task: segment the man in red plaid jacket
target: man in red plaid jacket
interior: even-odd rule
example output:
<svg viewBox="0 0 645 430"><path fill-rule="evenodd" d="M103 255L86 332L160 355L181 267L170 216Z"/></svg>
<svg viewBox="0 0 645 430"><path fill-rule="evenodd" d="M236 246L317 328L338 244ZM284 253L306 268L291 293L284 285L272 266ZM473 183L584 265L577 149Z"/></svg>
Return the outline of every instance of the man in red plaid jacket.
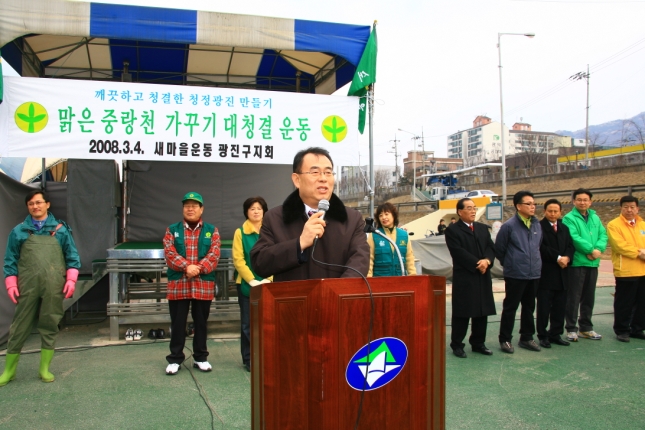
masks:
<svg viewBox="0 0 645 430"><path fill-rule="evenodd" d="M193 341L193 366L204 372L212 371L212 367L207 360L207 324L211 303L214 298L215 284L215 272L220 256L220 237L217 229L213 225L202 222L202 216L204 209L202 196L194 191L185 195L183 199L183 221L169 226L163 239L168 279L167 295L171 320L170 354L166 358L169 364L166 369L168 376L177 374L185 358L183 350L185 345L187 316L190 307L195 329Z"/></svg>

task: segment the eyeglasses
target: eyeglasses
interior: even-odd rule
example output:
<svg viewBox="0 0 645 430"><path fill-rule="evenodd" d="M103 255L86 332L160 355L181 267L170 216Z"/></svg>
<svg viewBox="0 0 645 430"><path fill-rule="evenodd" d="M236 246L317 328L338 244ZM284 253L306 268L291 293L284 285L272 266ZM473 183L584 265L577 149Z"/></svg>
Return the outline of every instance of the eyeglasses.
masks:
<svg viewBox="0 0 645 430"><path fill-rule="evenodd" d="M534 203L527 203L521 202L523 203L518 203L524 205L531 207L535 207L537 205Z"/></svg>
<svg viewBox="0 0 645 430"><path fill-rule="evenodd" d="M29 207L39 206L44 204L47 202L43 201L36 201L32 202L28 202L27 205Z"/></svg>
<svg viewBox="0 0 645 430"><path fill-rule="evenodd" d="M310 170L312 171L305 172L301 172L298 174L307 174L311 176L312 177L317 178L323 175L328 178L335 176L335 172L328 170L323 171L317 170Z"/></svg>
<svg viewBox="0 0 645 430"><path fill-rule="evenodd" d="M201 206L198 204L184 204L183 206L184 208L193 209L198 208Z"/></svg>
<svg viewBox="0 0 645 430"><path fill-rule="evenodd" d="M478 208L476 207L467 206L469 207L464 207L463 210L470 211L474 211L478 210Z"/></svg>

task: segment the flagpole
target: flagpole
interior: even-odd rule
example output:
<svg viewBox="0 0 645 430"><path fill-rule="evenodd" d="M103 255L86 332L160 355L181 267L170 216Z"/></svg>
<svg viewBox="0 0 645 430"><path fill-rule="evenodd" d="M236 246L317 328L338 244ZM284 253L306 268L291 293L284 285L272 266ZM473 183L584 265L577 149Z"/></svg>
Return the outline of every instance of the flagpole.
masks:
<svg viewBox="0 0 645 430"><path fill-rule="evenodd" d="M375 197L375 180L374 165L373 142L373 124L374 102L374 84L372 83L369 87L366 95L367 97L367 103L369 111L369 152L370 174L370 205L369 216L372 217L375 213L374 203ZM372 31L374 31L378 21L374 20Z"/></svg>

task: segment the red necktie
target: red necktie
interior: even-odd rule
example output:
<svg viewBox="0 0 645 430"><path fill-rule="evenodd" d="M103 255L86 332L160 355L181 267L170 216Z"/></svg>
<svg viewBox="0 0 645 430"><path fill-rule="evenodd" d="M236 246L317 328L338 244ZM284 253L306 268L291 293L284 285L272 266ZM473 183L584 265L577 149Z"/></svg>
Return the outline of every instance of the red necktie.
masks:
<svg viewBox="0 0 645 430"><path fill-rule="evenodd" d="M557 223L554 223L553 226L554 231L557 233Z"/></svg>
<svg viewBox="0 0 645 430"><path fill-rule="evenodd" d="M474 226L472 223L470 226L471 231L475 232L474 231Z"/></svg>
<svg viewBox="0 0 645 430"><path fill-rule="evenodd" d="M630 224L633 228L635 225L635 220L631 220L630 223Z"/></svg>

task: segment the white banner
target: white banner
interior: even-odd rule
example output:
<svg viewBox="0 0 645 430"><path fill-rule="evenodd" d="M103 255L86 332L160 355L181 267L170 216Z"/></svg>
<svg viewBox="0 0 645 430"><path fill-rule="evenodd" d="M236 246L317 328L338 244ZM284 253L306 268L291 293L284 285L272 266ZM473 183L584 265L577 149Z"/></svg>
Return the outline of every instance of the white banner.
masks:
<svg viewBox="0 0 645 430"><path fill-rule="evenodd" d="M349 97L221 88L53 79L4 77L4 99L0 113L0 157L54 157L71 158L290 164L296 151L312 146L323 147L330 151L336 165L352 160L358 152L357 114L358 98Z"/></svg>

